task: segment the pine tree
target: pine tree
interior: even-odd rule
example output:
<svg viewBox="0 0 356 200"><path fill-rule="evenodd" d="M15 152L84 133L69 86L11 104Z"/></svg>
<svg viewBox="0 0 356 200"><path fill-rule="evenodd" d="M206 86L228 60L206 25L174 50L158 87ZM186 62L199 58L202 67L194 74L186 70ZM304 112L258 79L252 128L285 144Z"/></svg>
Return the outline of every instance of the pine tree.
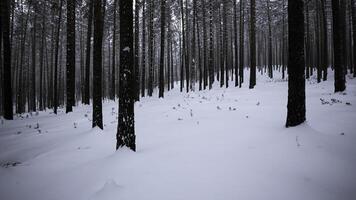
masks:
<svg viewBox="0 0 356 200"><path fill-rule="evenodd" d="M213 85L215 76L214 75L214 58L213 35L213 1L215 0L210 0L209 3L209 89L211 90Z"/></svg>
<svg viewBox="0 0 356 200"><path fill-rule="evenodd" d="M118 120L117 141L116 149L118 149L125 146L129 148L134 151L136 151L135 136L134 107L134 101L136 92L134 90L134 76L133 71L134 65L133 61L134 57L133 52L133 0L126 0L124 1L119 1L120 19L120 72L119 95L119 116Z"/></svg>
<svg viewBox="0 0 356 200"><path fill-rule="evenodd" d="M33 9L33 17L32 36L32 43L31 41L32 48L31 52L32 56L31 69L31 99L29 99L30 104L29 109L29 111L36 111L36 52L37 48L36 44L37 38L36 39L37 29L37 14L38 16L37 9L37 2L31 2Z"/></svg>
<svg viewBox="0 0 356 200"><path fill-rule="evenodd" d="M270 0L267 0L267 7L268 23L268 74L270 78L273 78L273 74L272 59L272 33L271 22L270 5Z"/></svg>
<svg viewBox="0 0 356 200"><path fill-rule="evenodd" d="M238 74L239 74L238 55L238 32L237 15L237 11L238 9L237 4L237 0L234 0L234 6L233 10L234 16L234 37L235 35L234 44L235 62L234 61L235 83L235 87L238 87L239 83L239 79Z"/></svg>
<svg viewBox="0 0 356 200"><path fill-rule="evenodd" d="M306 120L305 95L305 71L304 48L304 27L303 0L288 0L288 22L289 36L288 40L289 44L288 65L288 73L289 77L288 86L288 109L286 127L291 127L296 126L302 123Z"/></svg>
<svg viewBox="0 0 356 200"><path fill-rule="evenodd" d="M53 105L54 109L54 113L57 114L58 104L58 64L59 60L58 56L59 50L60 30L61 21L62 17L62 12L63 0L58 0L60 1L58 9L59 13L58 15L57 26L55 46L55 55L54 74L54 78L53 83L54 81L53 90L54 94L53 98L54 100Z"/></svg>
<svg viewBox="0 0 356 200"><path fill-rule="evenodd" d="M142 5L143 6L142 13L142 65L141 86L141 94L143 98L145 96L146 82L146 45L146 0L143 0Z"/></svg>
<svg viewBox="0 0 356 200"><path fill-rule="evenodd" d="M151 97L153 93L153 89L154 69L153 70L154 64L154 50L153 52L154 46L154 6L154 1L150 1L149 6L150 4L150 8L149 27L149 65L148 84L148 96L150 96Z"/></svg>
<svg viewBox="0 0 356 200"><path fill-rule="evenodd" d="M46 27L46 17L45 12L46 8L44 3L43 2L41 17L42 15L42 29L41 38L40 57L40 73L39 98L40 96L39 103L39 110L41 111L43 110L45 106L44 93L44 85L43 87L44 80L43 76L44 77L45 53L44 48L45 50L45 45Z"/></svg>
<svg viewBox="0 0 356 200"><path fill-rule="evenodd" d="M249 88L252 89L253 89L256 84L256 34L255 30L256 26L256 16L255 0L250 0L250 81Z"/></svg>
<svg viewBox="0 0 356 200"><path fill-rule="evenodd" d="M75 1L67 1L67 48L66 69L66 79L67 84L66 85L67 88L66 93L67 91L66 98L67 98L66 103L66 113L72 112L73 111L73 107L75 104L75 49L76 45L75 38Z"/></svg>
<svg viewBox="0 0 356 200"><path fill-rule="evenodd" d="M192 55L191 60L190 77L190 89L191 91L195 91L196 72L196 63L197 59L196 52L196 15L196 0L193 0L193 26L192 35L192 39L191 43L192 43L191 49Z"/></svg>
<svg viewBox="0 0 356 200"><path fill-rule="evenodd" d="M333 24L333 32L334 54L334 66L335 80L334 84L335 88L335 92L341 92L345 90L346 89L345 80L345 76L343 62L343 54L342 56L343 48L343 39L342 32L344 31L340 30L344 27L341 27L343 23L340 22L346 19L342 19L340 12L340 1L338 0L332 0L332 4Z"/></svg>
<svg viewBox="0 0 356 200"><path fill-rule="evenodd" d="M240 0L240 32L239 36L240 42L239 61L239 77L240 79L239 84L240 89L244 80L244 4L244 0Z"/></svg>
<svg viewBox="0 0 356 200"><path fill-rule="evenodd" d="M351 7L352 15L352 29L353 35L352 33L353 37L353 58L356 59L356 11L355 0L351 0L351 4L352 8ZM354 72L353 76L356 77L356 60L354 60L353 67L354 68L353 71Z"/></svg>
<svg viewBox="0 0 356 200"><path fill-rule="evenodd" d="M2 38L0 38L1 41L2 39L3 47L3 78L2 89L3 95L2 93L3 101L2 99L4 111L4 118L8 120L12 120L13 118L13 110L12 95L11 72L11 55L10 32L10 13L9 15L10 7L10 1L8 0L1 0L0 5L0 26Z"/></svg>
<svg viewBox="0 0 356 200"><path fill-rule="evenodd" d="M93 58L93 117L92 126L93 128L97 126L103 130L102 101L102 50L103 28L103 13L102 4L101 0L96 0L94 3L94 44L93 49L94 47Z"/></svg>
<svg viewBox="0 0 356 200"><path fill-rule="evenodd" d="M114 0L114 4L113 17L113 31L112 29L113 35L112 53L112 63L111 80L110 97L113 100L115 100L116 94L116 30L117 6L117 0Z"/></svg>
<svg viewBox="0 0 356 200"><path fill-rule="evenodd" d="M161 0L161 37L160 59L159 78L159 98L163 98L164 96L164 63L165 49L164 51L165 43L165 9L166 0Z"/></svg>
<svg viewBox="0 0 356 200"><path fill-rule="evenodd" d="M202 0L203 18L203 52L204 57L203 64L204 67L203 68L204 86L204 91L208 85L208 77L209 71L208 73L207 56L207 38L206 21L206 0Z"/></svg>
<svg viewBox="0 0 356 200"><path fill-rule="evenodd" d="M139 101L140 95L140 82L139 77L140 79L139 66L139 37L140 33L139 22L139 13L141 1L137 0L135 2L135 30L134 48L134 67L135 85L134 83L136 93L135 98L136 101Z"/></svg>
<svg viewBox="0 0 356 200"><path fill-rule="evenodd" d="M323 81L325 81L327 80L328 62L328 34L326 9L326 0L321 0L321 8L322 26L322 65L323 77Z"/></svg>
<svg viewBox="0 0 356 200"><path fill-rule="evenodd" d="M85 68L85 72L84 91L84 99L83 103L89 105L90 101L90 66L91 58L90 60L91 52L91 46L92 30L92 26L93 10L94 0L88 0L87 5L89 6L88 13L87 33L86 44L86 49Z"/></svg>

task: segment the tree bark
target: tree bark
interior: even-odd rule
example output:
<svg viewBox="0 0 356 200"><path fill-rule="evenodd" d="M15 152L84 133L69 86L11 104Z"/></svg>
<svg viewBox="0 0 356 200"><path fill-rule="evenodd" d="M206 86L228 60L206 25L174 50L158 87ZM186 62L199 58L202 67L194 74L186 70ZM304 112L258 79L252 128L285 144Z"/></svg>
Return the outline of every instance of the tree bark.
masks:
<svg viewBox="0 0 356 200"><path fill-rule="evenodd" d="M75 52L76 48L75 35L75 1L67 1L67 49L66 56L67 54L66 61L66 88L67 86L66 95L66 113L72 112L73 111L73 107L75 104Z"/></svg>
<svg viewBox="0 0 356 200"><path fill-rule="evenodd" d="M334 81L335 92L341 92L345 90L346 89L344 68L342 59L343 59L342 51L343 47L343 41L342 43L343 38L341 28L341 23L342 19L340 13L340 4L339 0L332 0L332 4L333 24L333 32L334 54L334 63L335 83Z"/></svg>
<svg viewBox="0 0 356 200"><path fill-rule="evenodd" d="M102 50L103 28L103 17L102 0L96 0L94 3L94 44L93 49L94 47L93 58L93 118L92 125L93 129L96 126L103 130L102 109Z"/></svg>
<svg viewBox="0 0 356 200"><path fill-rule="evenodd" d="M250 42L250 81L249 88L252 89L253 89L256 84L256 43L255 45L256 37L255 29L256 23L256 19L255 0L250 0Z"/></svg>
<svg viewBox="0 0 356 200"><path fill-rule="evenodd" d="M289 44L288 73L289 77L288 86L288 107L286 127L291 127L296 126L302 123L306 120L305 95L305 71L304 48L304 27L303 0L288 0L288 14Z"/></svg>
<svg viewBox="0 0 356 200"><path fill-rule="evenodd" d="M143 4L142 17L142 65L141 86L141 96L143 97L145 96L146 82L146 78L145 80L146 74L146 4L145 6L146 0L143 0Z"/></svg>
<svg viewBox="0 0 356 200"><path fill-rule="evenodd" d="M9 15L10 7L10 1L8 0L2 0L0 3L0 12L1 10L0 18L1 16L0 23L2 35L3 47L3 81L2 86L3 84L2 93L3 91L2 97L3 97L2 101L4 110L4 118L8 120L13 120L13 108L12 95L11 72L11 55L10 32L10 13Z"/></svg>
<svg viewBox="0 0 356 200"><path fill-rule="evenodd" d="M84 91L85 91L84 95L84 99L83 103L89 105L90 103L90 68L91 58L90 60L91 52L91 48L92 28L92 24L93 10L93 6L94 0L88 0L89 9L88 18L87 28L86 49L85 68L85 74Z"/></svg>
<svg viewBox="0 0 356 200"><path fill-rule="evenodd" d="M351 0L352 12L352 24L353 46L353 56L354 60L353 67L354 68L353 73L354 71L353 77L356 77L356 11L355 0Z"/></svg>
<svg viewBox="0 0 356 200"><path fill-rule="evenodd" d="M125 146L129 148L134 151L136 151L135 137L134 110L134 103L135 95L134 86L135 78L133 72L134 65L133 61L134 57L133 52L133 12L132 8L133 4L132 0L127 0L125 1L119 1L120 9L120 71L119 96L119 116L118 121L117 142L116 149L118 149Z"/></svg>
<svg viewBox="0 0 356 200"><path fill-rule="evenodd" d="M55 57L54 76L54 87L53 85L54 100L53 105L54 109L54 113L57 114L58 102L58 65L59 43L60 37L59 39L60 33L60 28L62 16L62 10L63 0L59 0L60 2L58 9L59 13L58 19L57 22L56 41L55 44Z"/></svg>
<svg viewBox="0 0 356 200"><path fill-rule="evenodd" d="M164 65L165 47L165 8L166 0L161 0L161 35L160 40L161 38L160 59L159 78L159 98L163 98L164 96Z"/></svg>
<svg viewBox="0 0 356 200"><path fill-rule="evenodd" d="M139 24L139 18L140 2L137 0L135 2L135 37L134 60L134 70L135 82L134 87L135 87L134 91L136 92L135 99L137 101L139 101L140 95L140 82L139 77L140 79L139 66L139 35L140 31Z"/></svg>
<svg viewBox="0 0 356 200"><path fill-rule="evenodd" d="M240 0L240 32L239 37L240 41L239 62L239 77L240 75L239 86L241 89L242 85L242 84L244 80L244 8L243 4L244 0Z"/></svg>

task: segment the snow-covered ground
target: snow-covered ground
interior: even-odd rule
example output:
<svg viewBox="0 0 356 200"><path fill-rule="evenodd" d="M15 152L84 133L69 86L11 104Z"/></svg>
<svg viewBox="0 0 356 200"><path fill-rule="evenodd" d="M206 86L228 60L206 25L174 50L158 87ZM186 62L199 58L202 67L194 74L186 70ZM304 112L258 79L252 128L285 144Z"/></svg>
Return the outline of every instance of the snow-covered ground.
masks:
<svg viewBox="0 0 356 200"><path fill-rule="evenodd" d="M256 88L250 91L246 85L241 89L232 87L227 89L216 87L212 90L186 94L179 93L178 89L166 93L164 99L152 98L144 98L136 104L136 117L137 153L124 149L115 152L117 102L104 102L104 131L91 128L91 106L77 106L72 113L67 115L61 110L58 117L49 111L31 115L27 114L13 121L2 121L0 125L0 200L103 200L108 199L131 200L299 200L356 200L356 79L348 79L347 92L333 94L333 76L326 82L316 84L314 79L307 82L307 123L295 128L285 128L287 96L287 82L278 79L272 80L259 76Z"/></svg>

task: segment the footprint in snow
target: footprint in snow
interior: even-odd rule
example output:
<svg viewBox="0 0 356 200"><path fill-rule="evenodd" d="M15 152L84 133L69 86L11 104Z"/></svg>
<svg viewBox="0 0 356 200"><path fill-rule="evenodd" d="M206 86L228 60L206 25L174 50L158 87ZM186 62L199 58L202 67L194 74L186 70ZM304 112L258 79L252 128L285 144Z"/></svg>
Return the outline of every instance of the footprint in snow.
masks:
<svg viewBox="0 0 356 200"><path fill-rule="evenodd" d="M114 180L109 180L107 181L106 181L102 188L101 188L91 196L90 200L105 200L120 199L118 198L121 192L120 190L122 187L117 184Z"/></svg>

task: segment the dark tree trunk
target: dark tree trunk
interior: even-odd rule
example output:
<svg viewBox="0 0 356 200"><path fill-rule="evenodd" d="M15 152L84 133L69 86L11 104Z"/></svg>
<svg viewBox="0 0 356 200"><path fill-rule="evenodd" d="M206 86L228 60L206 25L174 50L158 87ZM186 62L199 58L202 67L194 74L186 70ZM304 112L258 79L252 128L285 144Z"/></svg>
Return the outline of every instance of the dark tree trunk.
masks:
<svg viewBox="0 0 356 200"><path fill-rule="evenodd" d="M340 28L340 32L341 37L340 38L340 42L342 46L342 51L341 55L342 57L341 61L343 68L344 78L347 73L347 42L346 37L347 39L346 28L347 30L346 25L346 4L347 4L345 0L339 0L340 10L339 24Z"/></svg>
<svg viewBox="0 0 356 200"><path fill-rule="evenodd" d="M66 113L72 112L73 111L73 107L75 104L75 50L76 46L75 39L75 1L67 1L67 51L66 56L67 54L66 61L66 88L67 86L66 95Z"/></svg>
<svg viewBox="0 0 356 200"><path fill-rule="evenodd" d="M289 78L288 85L288 109L286 127L291 127L296 126L302 123L306 120L305 95L305 72L304 49L304 27L303 0L288 0L288 18L289 40L288 71Z"/></svg>
<svg viewBox="0 0 356 200"><path fill-rule="evenodd" d="M186 1L186 5L185 22L186 29L185 34L186 34L185 36L186 48L183 47L184 50L185 48L185 66L186 84L186 90L187 94L189 92L190 84L190 72L189 55L189 42L188 44L189 39L189 35L187 31L189 30L189 22L188 1Z"/></svg>
<svg viewBox="0 0 356 200"><path fill-rule="evenodd" d="M0 19L0 23L2 35L2 38L0 38L3 42L3 75L2 92L3 92L2 96L2 100L4 112L4 118L8 120L12 120L13 118L13 110L12 95L11 72L11 55L10 32L10 13L9 15L10 7L10 1L8 0L2 0L0 3L0 12L1 10Z"/></svg>
<svg viewBox="0 0 356 200"><path fill-rule="evenodd" d="M143 0L142 4L143 8L142 13L142 65L141 86L141 94L143 98L145 95L146 83L145 85L146 79L145 80L146 75L146 6L145 4L146 0Z"/></svg>
<svg viewBox="0 0 356 200"><path fill-rule="evenodd" d="M33 4L33 17L32 36L32 52L31 73L31 96L29 97L30 99L31 97L29 110L32 111L36 111L36 48L37 50L36 44L37 38L36 40L37 29L36 31L37 25L37 7L35 1Z"/></svg>
<svg viewBox="0 0 356 200"><path fill-rule="evenodd" d="M228 88L229 78L228 61L228 38L227 21L227 15L228 15L227 11L228 1L226 0L224 0L223 5L223 25L224 25L223 30L223 50L224 54L223 61L223 67L225 71L225 84L226 88Z"/></svg>
<svg viewBox="0 0 356 200"><path fill-rule="evenodd" d="M321 29L320 22L320 11L319 0L316 0L315 3L315 25L315 47L316 53L315 57L317 70L317 82L320 83L321 81L322 76L321 57L321 32L320 27Z"/></svg>
<svg viewBox="0 0 356 200"><path fill-rule="evenodd" d="M240 89L242 86L242 84L244 80L244 8L243 4L244 0L240 0L240 32L239 36L240 41L239 66L239 74L240 78L239 85Z"/></svg>
<svg viewBox="0 0 356 200"><path fill-rule="evenodd" d="M219 66L220 68L218 76L219 77L221 78L217 80L220 81L220 87L223 87L224 83L225 85L224 78L224 42L223 19L222 14L223 16L223 10L222 12L221 4L219 4L219 8L218 10L219 14L218 21L219 22L218 27L219 27L218 29L219 37L218 35L219 57Z"/></svg>
<svg viewBox="0 0 356 200"><path fill-rule="evenodd" d="M191 62L190 79L190 87L191 91L195 91L196 72L197 55L196 50L196 23L196 0L193 0L193 22L192 39L192 44L191 49L192 53Z"/></svg>
<svg viewBox="0 0 356 200"><path fill-rule="evenodd" d="M213 38L213 0L210 0L209 5L209 38L210 36L209 43L209 89L212 89L212 86L214 82L214 54L213 47L214 49Z"/></svg>
<svg viewBox="0 0 356 200"><path fill-rule="evenodd" d="M60 0L60 4L58 8L59 14L57 22L57 26L55 50L55 55L54 74L54 83L53 87L54 99L53 105L54 109L54 113L57 114L58 102L58 64L59 60L58 56L59 50L59 43L60 37L59 39L60 33L60 28L62 16L62 10L63 0Z"/></svg>
<svg viewBox="0 0 356 200"><path fill-rule="evenodd" d="M202 90L203 82L202 60L201 53L201 47L200 42L201 32L199 28L199 24L197 22L197 40L198 56L198 65L199 81L199 90Z"/></svg>
<svg viewBox="0 0 356 200"><path fill-rule="evenodd" d="M353 59L354 57L353 68L354 68L353 71L354 72L353 76L356 77L356 11L355 0L351 0L352 12L352 27L353 43Z"/></svg>
<svg viewBox="0 0 356 200"><path fill-rule="evenodd" d="M133 71L135 78L134 91L136 92L135 99L137 101L139 101L140 95L140 83L139 76L140 78L139 67L139 35L140 31L139 24L139 18L140 2L137 0L135 2L135 39L134 58L134 73Z"/></svg>
<svg viewBox="0 0 356 200"><path fill-rule="evenodd" d="M150 96L151 97L153 93L153 81L154 71L153 67L154 63L154 50L153 52L154 44L154 5L154 1L150 1L150 13L149 32L149 64L148 89L148 96Z"/></svg>
<svg viewBox="0 0 356 200"><path fill-rule="evenodd" d="M97 126L101 129L103 129L102 104L102 50L103 28L103 18L102 0L96 0L94 3L94 43L93 50L94 48L93 57L93 117L92 126L93 128Z"/></svg>
<svg viewBox="0 0 356 200"><path fill-rule="evenodd" d="M135 97L134 84L133 61L134 57L132 49L133 49L133 12L132 8L133 4L132 0L127 0L125 1L119 1L120 7L120 67L119 100L119 117L118 121L117 142L116 149L118 149L125 146L129 148L134 151L136 151L135 137L134 110L134 101Z"/></svg>
<svg viewBox="0 0 356 200"><path fill-rule="evenodd" d="M39 98L39 109L41 112L44 108L44 97L43 93L44 89L43 85L44 79L43 81L44 67L44 55L45 43L46 25L45 8L45 4L43 4L42 15L42 29L41 38L40 57L40 73Z"/></svg>
<svg viewBox="0 0 356 200"><path fill-rule="evenodd" d="M238 31L237 16L237 12L238 8L237 5L237 1L235 0L234 3L234 10L233 8L234 16L234 48L235 58L234 62L235 82L235 87L238 87L239 83L239 76L238 78L239 71L238 66L239 68L238 61Z"/></svg>
<svg viewBox="0 0 356 200"><path fill-rule="evenodd" d="M328 32L327 24L326 5L326 0L321 0L322 24L322 52L323 56L322 61L323 79L323 81L325 81L327 80L328 62Z"/></svg>
<svg viewBox="0 0 356 200"><path fill-rule="evenodd" d="M184 71L185 61L186 53L186 49L185 44L186 46L185 37L185 29L184 12L184 7L183 0L180 0L181 8L181 13L182 31L181 35L182 33L181 50L181 55L182 53L181 61L180 78L180 89L181 93L183 91L184 83Z"/></svg>
<svg viewBox="0 0 356 200"><path fill-rule="evenodd" d="M309 22L309 3L307 3L306 6L306 38L305 49L306 47L305 53L306 51L306 78L309 79L310 77L310 71L312 70L310 64L311 66L310 59L311 55L310 46L310 39Z"/></svg>
<svg viewBox="0 0 356 200"><path fill-rule="evenodd" d="M89 105L90 101L90 66L91 58L90 60L91 52L91 43L92 33L92 29L93 5L93 1L95 0L88 0L89 10L88 16L87 33L86 49L85 68L85 72L84 91L85 91L84 95L84 99L83 103Z"/></svg>
<svg viewBox="0 0 356 200"><path fill-rule="evenodd" d="M345 90L346 89L344 68L342 59L343 59L342 51L343 49L343 44L342 39L343 41L341 22L343 20L340 14L340 4L339 0L332 0L332 4L333 24L333 32L334 54L334 64L335 80L334 84L335 88L335 92L341 92Z"/></svg>
<svg viewBox="0 0 356 200"><path fill-rule="evenodd" d="M273 74L272 59L272 32L271 23L270 6L270 0L267 0L267 6L268 22L268 74L270 78L273 78Z"/></svg>
<svg viewBox="0 0 356 200"><path fill-rule="evenodd" d="M159 78L159 98L163 98L164 96L164 62L165 48L164 50L165 44L165 9L166 0L161 0L161 35L160 40L161 38L160 59Z"/></svg>
<svg viewBox="0 0 356 200"><path fill-rule="evenodd" d="M285 6L285 0L283 0L282 5L282 10L283 8L282 13L283 11L282 18L282 79L285 79L285 67L286 69L285 63L286 59L285 48L286 50L285 45L285 14L284 10Z"/></svg>
<svg viewBox="0 0 356 200"><path fill-rule="evenodd" d="M113 100L115 100L116 94L116 28L117 6L117 0L114 0L114 9L113 13L114 17L113 22L113 36L112 53L112 63L111 80L110 97Z"/></svg>
<svg viewBox="0 0 356 200"><path fill-rule="evenodd" d="M250 0L250 43L250 81L249 88L252 89L253 89L256 84L256 43L255 45L256 37L255 29L256 23L256 17L255 0Z"/></svg>

